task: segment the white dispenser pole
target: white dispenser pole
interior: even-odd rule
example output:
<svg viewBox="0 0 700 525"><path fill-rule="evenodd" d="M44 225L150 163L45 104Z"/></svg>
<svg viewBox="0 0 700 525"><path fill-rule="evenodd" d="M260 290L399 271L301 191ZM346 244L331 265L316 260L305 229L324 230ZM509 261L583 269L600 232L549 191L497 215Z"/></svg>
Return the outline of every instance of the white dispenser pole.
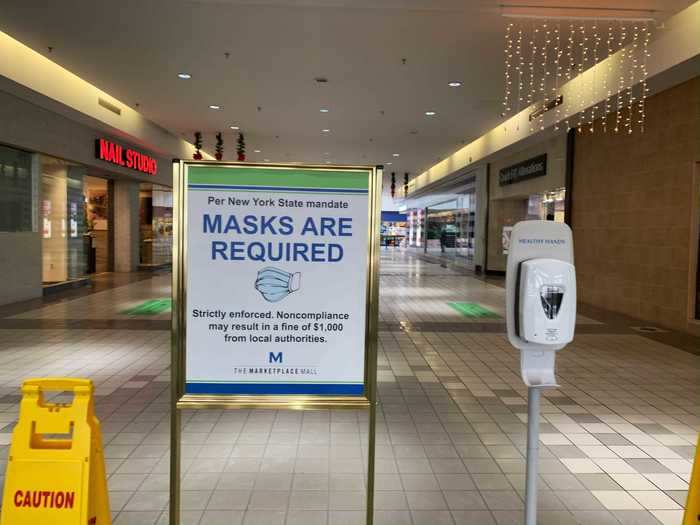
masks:
<svg viewBox="0 0 700 525"><path fill-rule="evenodd" d="M540 403L540 389L537 387L528 387L528 418L526 471L525 504L525 525L536 525L537 519L537 490L539 447L539 425Z"/></svg>

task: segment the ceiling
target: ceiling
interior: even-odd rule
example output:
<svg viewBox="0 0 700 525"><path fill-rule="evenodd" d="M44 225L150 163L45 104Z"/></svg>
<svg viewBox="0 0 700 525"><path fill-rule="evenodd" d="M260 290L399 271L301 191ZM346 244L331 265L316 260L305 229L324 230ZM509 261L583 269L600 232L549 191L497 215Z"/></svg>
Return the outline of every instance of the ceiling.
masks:
<svg viewBox="0 0 700 525"><path fill-rule="evenodd" d="M457 0L122 0L108 3L91 0L64 0L55 3L36 0L2 0L0 29L139 111L160 126L191 141L195 130L205 132L205 150L213 152L215 132L224 131L225 159L235 158L235 135L230 126L239 125L246 138L249 161L361 164L389 164L387 171L419 173L500 123L503 77L502 63L504 28L509 19L502 16L500 2ZM545 6L597 6L659 10L655 16L662 21L693 2L686 0L576 0L512 0L510 4L535 4ZM177 79L181 71L193 75L189 80ZM449 88L448 81L462 81L462 87ZM221 105L221 110L208 109L209 104ZM325 77L328 83L317 83L316 77ZM425 111L436 111L436 116L426 116Z"/></svg>

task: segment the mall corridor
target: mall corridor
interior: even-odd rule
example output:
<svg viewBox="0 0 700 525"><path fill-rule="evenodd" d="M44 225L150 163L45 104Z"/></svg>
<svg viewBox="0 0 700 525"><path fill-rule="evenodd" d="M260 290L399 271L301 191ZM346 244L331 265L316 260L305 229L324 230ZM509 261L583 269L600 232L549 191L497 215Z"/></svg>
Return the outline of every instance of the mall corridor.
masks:
<svg viewBox="0 0 700 525"><path fill-rule="evenodd" d="M0 488L0 525L700 525L700 0L0 0Z"/></svg>
<svg viewBox="0 0 700 525"><path fill-rule="evenodd" d="M519 374L518 354L504 338L504 290L500 280L483 280L466 271L431 262L401 249L382 249L376 495L376 523L382 525L515 525L522 521L527 393ZM541 525L679 525L685 501L700 417L698 413L700 356L690 350L699 340L669 331L643 332L632 319L608 318L586 311L578 319L575 342L559 353L557 371L560 389L545 391L542 405L539 484ZM95 381L97 414L102 423L111 507L115 525L167 524L169 452L170 273L161 272L56 296L47 301L36 300L0 307L0 441L3 457L2 472L19 404L18 388L24 378L36 376L82 376ZM207 410L182 414L183 525L361 525L364 521L367 428L365 411L321 411Z"/></svg>

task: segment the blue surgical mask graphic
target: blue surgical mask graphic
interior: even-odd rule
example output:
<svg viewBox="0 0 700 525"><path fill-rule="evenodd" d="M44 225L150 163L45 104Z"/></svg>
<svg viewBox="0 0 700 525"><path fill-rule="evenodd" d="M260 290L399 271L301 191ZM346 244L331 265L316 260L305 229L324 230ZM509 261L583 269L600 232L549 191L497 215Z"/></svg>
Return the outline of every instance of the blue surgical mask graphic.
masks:
<svg viewBox="0 0 700 525"><path fill-rule="evenodd" d="M272 267L266 267L258 271L255 287L262 295L267 302L277 302L283 299L291 293L298 290L300 286L300 279L301 275L299 272L291 273Z"/></svg>

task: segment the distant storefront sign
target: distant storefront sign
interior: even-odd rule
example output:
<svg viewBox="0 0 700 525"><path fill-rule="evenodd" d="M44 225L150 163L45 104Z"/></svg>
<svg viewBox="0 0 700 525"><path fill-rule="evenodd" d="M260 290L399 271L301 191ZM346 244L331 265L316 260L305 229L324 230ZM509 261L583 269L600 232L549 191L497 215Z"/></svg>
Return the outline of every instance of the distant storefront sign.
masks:
<svg viewBox="0 0 700 525"><path fill-rule="evenodd" d="M103 138L98 138L95 142L95 156L99 159L108 162L112 164L121 166L150 175L155 175L157 171L157 162L155 158L128 147L123 146Z"/></svg>
<svg viewBox="0 0 700 525"><path fill-rule="evenodd" d="M499 185L503 186L546 175L547 161L547 155L543 154L513 165L500 170L499 175Z"/></svg>

